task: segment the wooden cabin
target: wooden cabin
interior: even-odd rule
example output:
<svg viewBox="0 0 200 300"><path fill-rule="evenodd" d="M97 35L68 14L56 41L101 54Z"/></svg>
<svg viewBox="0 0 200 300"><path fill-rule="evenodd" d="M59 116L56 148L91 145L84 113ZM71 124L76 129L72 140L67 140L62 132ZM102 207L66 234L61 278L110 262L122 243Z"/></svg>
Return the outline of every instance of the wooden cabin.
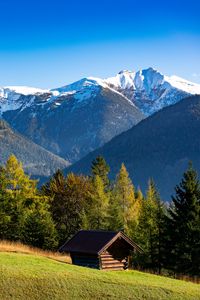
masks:
<svg viewBox="0 0 200 300"><path fill-rule="evenodd" d="M131 251L136 252L136 251L141 252L142 250L139 246L126 236L123 232L99 231L85 230L81 230L73 237L62 246L59 250L61 252L69 253L72 259L72 263L76 265L99 269L104 270L126 270L129 266L129 258Z"/></svg>

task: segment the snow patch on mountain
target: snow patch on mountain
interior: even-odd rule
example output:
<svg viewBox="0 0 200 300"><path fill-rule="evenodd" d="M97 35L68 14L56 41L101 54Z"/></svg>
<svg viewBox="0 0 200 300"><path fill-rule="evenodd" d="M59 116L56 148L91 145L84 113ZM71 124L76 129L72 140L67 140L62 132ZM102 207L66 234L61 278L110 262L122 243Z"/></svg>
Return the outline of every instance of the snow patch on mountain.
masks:
<svg viewBox="0 0 200 300"><path fill-rule="evenodd" d="M139 70L138 72L126 71L122 71L114 77L108 78L103 81L109 85L109 86L117 90L124 95L129 99L144 113L148 116L149 115L161 109L166 106L173 104L190 95L200 94L200 84L196 84L176 76L166 76L156 70L152 68L149 68L145 70Z"/></svg>
<svg viewBox="0 0 200 300"><path fill-rule="evenodd" d="M157 88L162 85L166 88L171 86L191 94L200 94L200 84L193 83L175 75L171 76L166 76L156 70L152 68L149 68L145 70L139 70L138 72L128 71L127 70L119 72L115 77L111 77L104 80L104 82L108 84L121 89L125 89L144 90L149 92L153 89Z"/></svg>
<svg viewBox="0 0 200 300"><path fill-rule="evenodd" d="M49 92L49 90L41 89L32 87L22 86L6 86L8 87L0 88L0 95L4 94L5 96L10 94L11 93L19 94L26 95L31 95L39 93L41 94L44 93Z"/></svg>
<svg viewBox="0 0 200 300"><path fill-rule="evenodd" d="M182 90L188 93L193 95L196 94L200 94L200 84L196 84L192 82L186 80L180 77L174 75L170 77L168 76L164 76L166 82L167 82L172 86L180 90Z"/></svg>
<svg viewBox="0 0 200 300"><path fill-rule="evenodd" d="M69 101L74 99L73 103L74 107L87 104L87 101L94 97L103 89L108 89L125 97L129 104L135 106L148 116L166 106L173 104L190 95L196 94L200 94L200 84L196 84L176 76L166 76L152 68L145 69L147 70L131 71L126 70L119 72L116 76L105 79L102 79L94 77L87 77L68 85L59 88L48 90L22 86L9 86L0 88L0 112L1 114L9 110L22 110L32 105L36 105L42 108L47 104L51 105L54 109L62 105L63 101Z"/></svg>

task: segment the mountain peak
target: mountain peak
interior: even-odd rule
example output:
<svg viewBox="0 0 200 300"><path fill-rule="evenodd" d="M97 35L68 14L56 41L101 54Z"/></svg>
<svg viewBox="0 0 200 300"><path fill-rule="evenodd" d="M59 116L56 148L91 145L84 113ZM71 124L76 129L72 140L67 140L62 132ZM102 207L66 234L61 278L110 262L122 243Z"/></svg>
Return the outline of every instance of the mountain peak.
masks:
<svg viewBox="0 0 200 300"><path fill-rule="evenodd" d="M121 75L124 74L128 74L126 75L134 73L133 71L129 70L122 70L117 74Z"/></svg>

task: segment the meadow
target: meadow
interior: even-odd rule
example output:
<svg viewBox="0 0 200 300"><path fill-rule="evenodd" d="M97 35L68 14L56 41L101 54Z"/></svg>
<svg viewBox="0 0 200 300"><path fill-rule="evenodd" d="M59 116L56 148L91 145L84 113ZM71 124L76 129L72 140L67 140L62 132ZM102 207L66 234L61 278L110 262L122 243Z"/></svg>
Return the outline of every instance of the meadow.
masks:
<svg viewBox="0 0 200 300"><path fill-rule="evenodd" d="M4 242L0 247L0 300L40 300L81 299L88 300L108 299L159 300L200 300L200 285L192 283L136 271L109 271L105 272L76 266L69 264L69 257L42 251L38 251L20 244L17 246Z"/></svg>

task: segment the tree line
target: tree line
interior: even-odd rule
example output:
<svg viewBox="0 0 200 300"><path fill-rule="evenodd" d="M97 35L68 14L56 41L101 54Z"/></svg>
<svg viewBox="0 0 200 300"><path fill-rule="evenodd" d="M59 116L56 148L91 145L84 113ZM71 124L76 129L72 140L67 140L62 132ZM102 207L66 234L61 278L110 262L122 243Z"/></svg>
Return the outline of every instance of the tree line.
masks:
<svg viewBox="0 0 200 300"><path fill-rule="evenodd" d="M21 164L14 155L11 155L4 166L0 166L0 239L17 240L27 244L45 249L57 250L64 242L70 238L80 229L112 230L113 231L121 230L136 242L143 249L142 253L133 255L133 266L153 270L159 273L163 271L172 272L176 274L200 275L200 184L197 173L190 164L181 181L175 188L175 193L169 206L162 201L154 181L150 178L145 196L140 189L135 187L131 180L124 164L123 163L114 181L109 180L110 169L103 157L97 157L92 163L90 176L78 175L71 173L66 176L59 170L38 190L36 181L26 175Z"/></svg>

